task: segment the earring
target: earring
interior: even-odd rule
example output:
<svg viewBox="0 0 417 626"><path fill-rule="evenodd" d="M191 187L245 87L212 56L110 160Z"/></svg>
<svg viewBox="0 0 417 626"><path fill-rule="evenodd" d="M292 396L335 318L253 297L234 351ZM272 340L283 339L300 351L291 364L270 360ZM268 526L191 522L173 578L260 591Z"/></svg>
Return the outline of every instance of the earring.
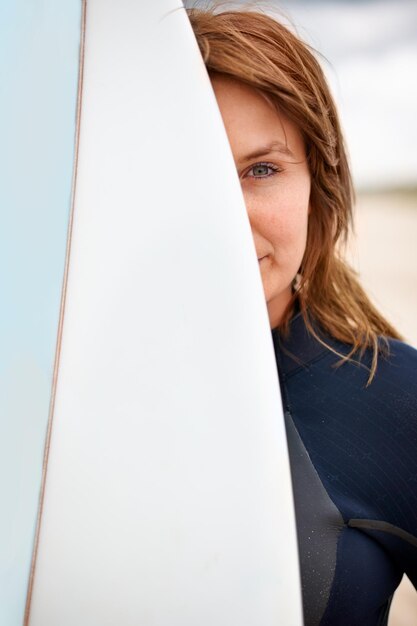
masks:
<svg viewBox="0 0 417 626"><path fill-rule="evenodd" d="M294 278L292 282L292 288L294 293L298 292L300 289L301 283L301 279L302 277L300 272L298 272Z"/></svg>

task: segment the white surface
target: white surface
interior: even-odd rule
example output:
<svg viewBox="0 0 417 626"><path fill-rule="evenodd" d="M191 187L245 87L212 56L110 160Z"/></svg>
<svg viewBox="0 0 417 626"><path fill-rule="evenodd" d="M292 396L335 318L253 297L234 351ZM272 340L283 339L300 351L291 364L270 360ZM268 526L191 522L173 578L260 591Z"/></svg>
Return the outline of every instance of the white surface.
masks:
<svg viewBox="0 0 417 626"><path fill-rule="evenodd" d="M300 626L301 610L295 532L286 444L273 349L257 260L240 189L218 109L186 15L177 1L88 0L80 148L66 308L43 513L30 614L29 626L210 626Z"/></svg>

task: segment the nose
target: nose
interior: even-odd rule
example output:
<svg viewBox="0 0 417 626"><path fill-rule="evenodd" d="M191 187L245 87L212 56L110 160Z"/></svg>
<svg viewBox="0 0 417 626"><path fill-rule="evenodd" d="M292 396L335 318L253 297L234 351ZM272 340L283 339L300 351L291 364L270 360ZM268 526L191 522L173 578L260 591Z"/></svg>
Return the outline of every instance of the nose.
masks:
<svg viewBox="0 0 417 626"><path fill-rule="evenodd" d="M251 198L249 193L245 193L245 191L242 187L242 192L246 209L251 227L252 231L256 224L256 211L255 204Z"/></svg>
<svg viewBox="0 0 417 626"><path fill-rule="evenodd" d="M259 259L267 254L268 244L267 240L264 238L258 229L256 224L256 220L251 219L249 214L249 220L251 228L252 234L253 239L258 259Z"/></svg>
<svg viewBox="0 0 417 626"><path fill-rule="evenodd" d="M265 256L266 252L267 243L265 239L261 234L260 226L261 226L260 214L256 207L255 203L249 198L247 194L243 194L247 213L250 225L255 246L258 258L261 256Z"/></svg>

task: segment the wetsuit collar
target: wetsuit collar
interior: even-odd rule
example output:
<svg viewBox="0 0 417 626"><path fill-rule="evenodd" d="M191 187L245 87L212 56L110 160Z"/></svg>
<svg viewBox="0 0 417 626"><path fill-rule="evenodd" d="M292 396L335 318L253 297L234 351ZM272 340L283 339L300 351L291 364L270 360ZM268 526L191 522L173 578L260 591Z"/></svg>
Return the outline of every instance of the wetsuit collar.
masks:
<svg viewBox="0 0 417 626"><path fill-rule="evenodd" d="M301 312L297 312L290 321L289 328L289 332L287 336L283 335L278 328L272 329L272 335L276 354L279 356L279 362L281 373L287 375L300 368L306 366L327 351L327 348L320 343L308 330ZM328 344L333 344L333 341L321 331L317 323L312 323L316 333Z"/></svg>

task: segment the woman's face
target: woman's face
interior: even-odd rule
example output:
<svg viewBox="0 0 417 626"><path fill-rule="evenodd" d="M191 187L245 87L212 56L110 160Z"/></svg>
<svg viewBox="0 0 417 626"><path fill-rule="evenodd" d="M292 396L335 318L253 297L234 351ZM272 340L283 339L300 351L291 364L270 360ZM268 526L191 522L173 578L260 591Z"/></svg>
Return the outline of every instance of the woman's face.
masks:
<svg viewBox="0 0 417 626"><path fill-rule="evenodd" d="M270 103L252 88L232 78L221 76L216 76L211 79L231 147L240 181L251 226L264 288L271 328L275 328L280 323L285 308L291 298L292 282L300 268L306 245L310 190L310 178L303 139L296 126L283 115L279 115Z"/></svg>

